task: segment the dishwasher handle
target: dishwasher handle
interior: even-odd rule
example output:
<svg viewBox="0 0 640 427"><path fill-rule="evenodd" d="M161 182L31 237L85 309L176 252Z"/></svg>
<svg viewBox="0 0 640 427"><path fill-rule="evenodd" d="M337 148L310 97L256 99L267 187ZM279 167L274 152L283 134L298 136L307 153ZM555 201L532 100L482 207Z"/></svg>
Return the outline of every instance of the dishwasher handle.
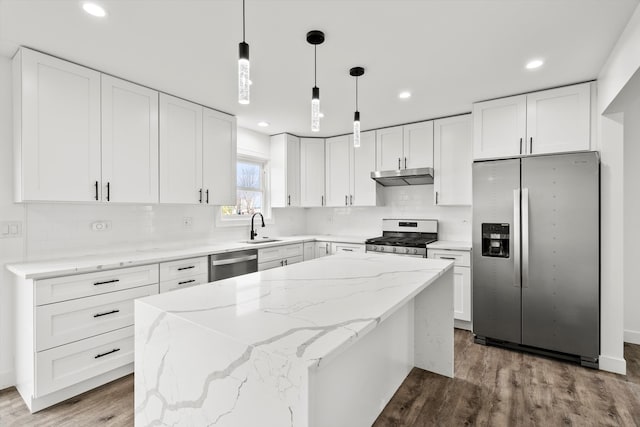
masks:
<svg viewBox="0 0 640 427"><path fill-rule="evenodd" d="M211 266L217 266L233 264L249 261L251 261L257 259L257 255L253 254L253 255L244 256L240 257L227 259L217 260L212 260Z"/></svg>

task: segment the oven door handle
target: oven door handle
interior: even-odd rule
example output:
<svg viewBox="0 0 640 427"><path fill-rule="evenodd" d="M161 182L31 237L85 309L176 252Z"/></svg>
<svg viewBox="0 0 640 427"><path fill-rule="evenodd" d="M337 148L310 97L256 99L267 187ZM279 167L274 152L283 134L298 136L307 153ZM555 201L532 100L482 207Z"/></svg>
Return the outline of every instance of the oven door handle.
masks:
<svg viewBox="0 0 640 427"><path fill-rule="evenodd" d="M248 255L248 256L219 260L213 260L212 263L213 266L218 266L234 264L244 262L251 261L257 259L257 255Z"/></svg>

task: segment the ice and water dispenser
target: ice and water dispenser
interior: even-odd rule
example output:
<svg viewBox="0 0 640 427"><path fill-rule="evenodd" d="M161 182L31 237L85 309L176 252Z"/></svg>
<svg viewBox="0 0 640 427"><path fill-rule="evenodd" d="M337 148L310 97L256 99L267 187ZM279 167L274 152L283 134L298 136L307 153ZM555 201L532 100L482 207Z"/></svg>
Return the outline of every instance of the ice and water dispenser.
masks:
<svg viewBox="0 0 640 427"><path fill-rule="evenodd" d="M509 241L510 239L509 224L495 223L482 223L482 256L491 257L509 258Z"/></svg>

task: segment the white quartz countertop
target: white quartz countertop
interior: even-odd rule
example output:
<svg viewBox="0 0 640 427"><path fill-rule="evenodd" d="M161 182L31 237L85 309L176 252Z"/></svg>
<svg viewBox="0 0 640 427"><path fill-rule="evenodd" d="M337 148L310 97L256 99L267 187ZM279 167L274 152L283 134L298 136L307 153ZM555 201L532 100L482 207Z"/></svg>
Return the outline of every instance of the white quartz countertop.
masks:
<svg viewBox="0 0 640 427"><path fill-rule="evenodd" d="M249 244L244 241L223 241L204 244L195 244L186 243L178 245L165 246L161 245L157 247L126 250L112 253L94 254L61 258L10 264L6 266L9 271L24 279L38 279L120 268L175 260L247 249L256 249L310 241L353 243L363 244L367 237L349 236L314 235L273 237L279 241L256 244Z"/></svg>
<svg viewBox="0 0 640 427"><path fill-rule="evenodd" d="M427 245L427 249L438 249L457 250L468 251L472 250L472 243L468 241L451 241L441 240L443 241L438 241L431 243Z"/></svg>
<svg viewBox="0 0 640 427"><path fill-rule="evenodd" d="M158 317L145 333L149 341L165 316L177 316L197 327L206 328L248 346L257 347L287 359L300 361L312 368L317 367L370 331L446 272L454 264L448 260L406 257L396 257L367 253L345 253L310 261L138 299L136 304L147 305L158 311Z"/></svg>

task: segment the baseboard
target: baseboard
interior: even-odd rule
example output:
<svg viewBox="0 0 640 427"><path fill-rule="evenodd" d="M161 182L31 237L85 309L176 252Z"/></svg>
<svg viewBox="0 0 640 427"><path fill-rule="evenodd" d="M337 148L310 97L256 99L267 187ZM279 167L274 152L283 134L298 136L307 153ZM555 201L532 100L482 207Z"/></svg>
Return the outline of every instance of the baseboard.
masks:
<svg viewBox="0 0 640 427"><path fill-rule="evenodd" d="M11 387L15 385L15 375L14 371L3 371L5 372L0 372L0 390L2 390Z"/></svg>
<svg viewBox="0 0 640 427"><path fill-rule="evenodd" d="M619 374L626 375L626 359L622 358L613 357L601 355L599 357L599 369L602 370Z"/></svg>
<svg viewBox="0 0 640 427"><path fill-rule="evenodd" d="M472 323L469 321L464 321L456 319L454 319L454 327L458 329L464 329L462 330L472 331Z"/></svg>
<svg viewBox="0 0 640 427"><path fill-rule="evenodd" d="M624 333L624 341L628 343L640 345L640 332L636 331L629 330L625 330Z"/></svg>

